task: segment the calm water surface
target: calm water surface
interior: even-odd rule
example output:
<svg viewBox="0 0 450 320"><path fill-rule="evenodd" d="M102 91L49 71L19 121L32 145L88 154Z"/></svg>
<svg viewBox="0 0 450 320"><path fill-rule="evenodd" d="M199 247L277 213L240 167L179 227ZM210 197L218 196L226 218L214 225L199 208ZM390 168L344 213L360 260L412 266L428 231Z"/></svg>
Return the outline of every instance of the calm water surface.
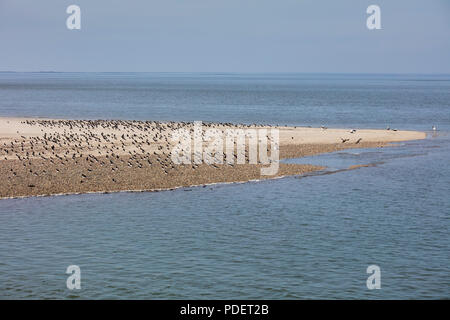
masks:
<svg viewBox="0 0 450 320"><path fill-rule="evenodd" d="M429 130L435 124L439 131L425 140L403 143L394 148L348 150L290 161L325 165L328 169L315 175L241 184L220 185L153 193L126 193L64 196L5 200L0 200L0 298L135 298L139 299L256 298L366 298L370 299L449 298L450 294L450 220L450 76L336 75L149 74L0 74L0 115L90 119L103 118L252 122L299 125L326 125L331 127L384 128L388 125L401 129ZM79 265L82 273L82 290L70 292L66 287L66 267L73 264ZM382 289L369 291L366 287L366 267L372 264L380 265ZM370 163L375 166L350 171L342 170L351 165Z"/></svg>

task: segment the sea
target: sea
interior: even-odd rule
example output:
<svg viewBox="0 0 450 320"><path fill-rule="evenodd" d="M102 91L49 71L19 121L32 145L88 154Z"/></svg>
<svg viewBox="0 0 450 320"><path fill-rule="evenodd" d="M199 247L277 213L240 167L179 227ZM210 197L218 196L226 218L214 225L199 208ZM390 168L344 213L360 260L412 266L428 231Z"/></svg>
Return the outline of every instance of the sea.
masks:
<svg viewBox="0 0 450 320"><path fill-rule="evenodd" d="M339 128L360 128L418 130L427 132L427 139L398 143L393 147L374 149L353 149L285 161L323 165L325 169L313 174L256 182L214 185L155 192L72 195L0 200L0 299L450 299L450 75L392 74L294 74L183 73L0 73L0 116L72 119L112 119L249 123ZM67 283L72 275L66 271L75 264L80 270L80 289L69 289ZM369 266L377 266L379 289L373 289L367 282L373 274ZM370 165L353 170L347 170L350 165Z"/></svg>

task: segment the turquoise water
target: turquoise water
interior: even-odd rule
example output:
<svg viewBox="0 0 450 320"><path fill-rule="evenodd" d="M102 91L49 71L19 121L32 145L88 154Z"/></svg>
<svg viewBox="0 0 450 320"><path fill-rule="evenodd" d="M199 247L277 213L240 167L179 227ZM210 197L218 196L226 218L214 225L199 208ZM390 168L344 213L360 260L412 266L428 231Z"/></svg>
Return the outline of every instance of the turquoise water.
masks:
<svg viewBox="0 0 450 320"><path fill-rule="evenodd" d="M0 115L78 118L108 118L252 122L300 125L326 125L331 127L384 128L388 125L400 129L430 130L433 124L439 129L425 140L402 143L394 148L349 150L289 161L325 165L328 169L313 175L242 184L220 185L151 193L96 194L4 200L0 200L0 298L167 298L171 299L232 298L280 299L317 298L421 299L450 297L450 244L449 240L450 212L450 76L350 75L136 74L0 74ZM66 267L73 264L79 265L82 273L81 290L70 291L66 287ZM366 269L371 263L381 267L381 290L368 290ZM352 164L370 164L374 166L350 171L343 170Z"/></svg>

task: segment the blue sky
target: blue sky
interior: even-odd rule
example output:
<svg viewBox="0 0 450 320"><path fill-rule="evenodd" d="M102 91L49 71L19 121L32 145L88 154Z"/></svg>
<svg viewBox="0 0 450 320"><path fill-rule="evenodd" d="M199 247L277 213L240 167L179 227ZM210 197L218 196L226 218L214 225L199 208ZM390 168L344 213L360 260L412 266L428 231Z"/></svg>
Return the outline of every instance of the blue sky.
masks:
<svg viewBox="0 0 450 320"><path fill-rule="evenodd" d="M208 0L38 0L0 0L0 71L111 71L180 72L289 72L450 73L450 0ZM82 30L67 30L65 22L68 16L65 9L72 4L80 5L82 14ZM367 30L366 25L366 8L372 4L380 5L382 30Z"/></svg>

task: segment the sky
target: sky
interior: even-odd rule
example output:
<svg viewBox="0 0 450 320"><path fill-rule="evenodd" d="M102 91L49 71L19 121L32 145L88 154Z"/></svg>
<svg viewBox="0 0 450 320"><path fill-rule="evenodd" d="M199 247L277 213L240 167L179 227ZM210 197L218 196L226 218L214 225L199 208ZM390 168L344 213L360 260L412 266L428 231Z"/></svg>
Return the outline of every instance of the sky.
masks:
<svg viewBox="0 0 450 320"><path fill-rule="evenodd" d="M304 72L360 73L450 73L450 0L126 0L0 0L0 71L64 71L87 72ZM81 30L69 30L66 26L66 8L73 3L81 8ZM366 25L367 6L377 4L381 10L381 30L369 30Z"/></svg>

